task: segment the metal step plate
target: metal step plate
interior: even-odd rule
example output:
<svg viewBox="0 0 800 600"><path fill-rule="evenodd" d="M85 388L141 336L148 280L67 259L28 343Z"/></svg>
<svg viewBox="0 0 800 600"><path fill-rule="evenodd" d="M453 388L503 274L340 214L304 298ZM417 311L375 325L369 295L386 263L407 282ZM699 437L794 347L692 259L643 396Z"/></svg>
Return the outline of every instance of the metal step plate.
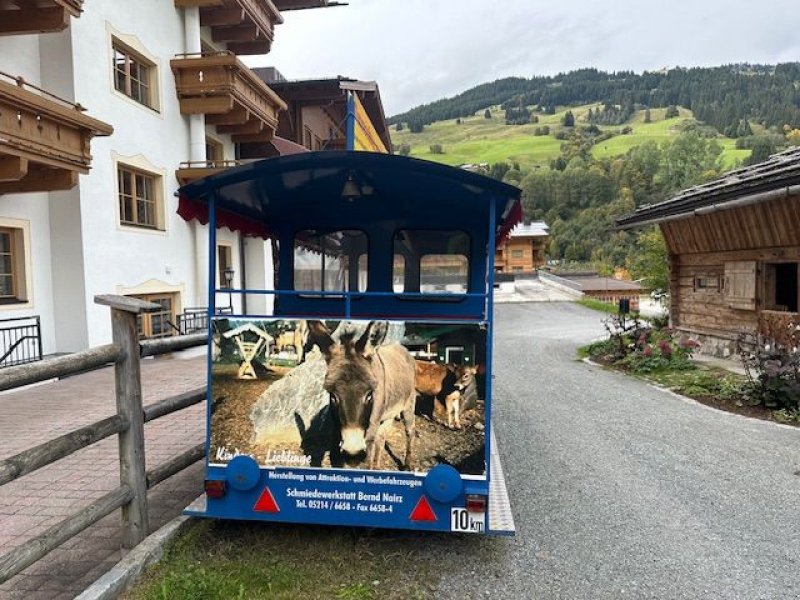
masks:
<svg viewBox="0 0 800 600"><path fill-rule="evenodd" d="M498 535L515 535L515 527L513 515L498 450L496 439L492 428L491 437L490 469L491 477L489 492L488 513L489 522L488 533Z"/></svg>

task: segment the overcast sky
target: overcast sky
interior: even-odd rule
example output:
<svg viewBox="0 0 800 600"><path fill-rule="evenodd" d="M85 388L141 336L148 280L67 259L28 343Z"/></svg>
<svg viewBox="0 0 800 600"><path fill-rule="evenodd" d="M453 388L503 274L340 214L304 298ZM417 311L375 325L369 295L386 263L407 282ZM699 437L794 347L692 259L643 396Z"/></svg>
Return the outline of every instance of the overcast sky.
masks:
<svg viewBox="0 0 800 600"><path fill-rule="evenodd" d="M351 0L347 7L285 12L285 23L277 27L272 51L267 55L246 60L252 66L275 66L289 79L342 75L379 82L387 117L418 105L461 92L475 85L507 76L545 75L587 66L610 70L651 70L669 66L705 66L736 62L773 63L800 60L800 38L797 0L452 0Z"/></svg>

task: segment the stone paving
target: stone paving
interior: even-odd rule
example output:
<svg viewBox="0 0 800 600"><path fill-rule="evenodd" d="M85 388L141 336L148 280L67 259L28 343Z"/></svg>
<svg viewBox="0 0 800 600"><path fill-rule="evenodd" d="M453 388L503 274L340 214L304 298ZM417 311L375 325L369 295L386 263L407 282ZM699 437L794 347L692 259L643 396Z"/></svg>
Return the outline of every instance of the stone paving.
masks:
<svg viewBox="0 0 800 600"><path fill-rule="evenodd" d="M117 438L112 436L35 472L0 487L0 555L39 534L119 485ZM113 414L115 409L113 368L105 368L85 374L0 395L0 458L6 458L28 448ZM110 515L72 539L0 587L0 600L23 598L33 600L72 598L122 558L119 510ZM205 433L204 404L200 404L145 424L147 466L151 468L203 441ZM143 392L145 405L178 393L204 386L206 382L206 364L204 356L186 359L164 357L142 361ZM149 493L151 531L155 530L174 517L202 491L203 466L201 461L151 489Z"/></svg>

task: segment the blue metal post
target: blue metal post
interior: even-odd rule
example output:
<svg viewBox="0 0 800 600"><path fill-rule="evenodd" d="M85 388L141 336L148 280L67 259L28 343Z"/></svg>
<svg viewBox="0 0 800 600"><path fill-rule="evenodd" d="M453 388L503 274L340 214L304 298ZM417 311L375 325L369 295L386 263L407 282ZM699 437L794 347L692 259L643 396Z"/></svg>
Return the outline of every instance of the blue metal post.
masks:
<svg viewBox="0 0 800 600"><path fill-rule="evenodd" d="M206 419L206 466L210 461L210 430L212 402L212 373L213 321L216 311L216 281L217 259L216 240L217 236L216 225L217 218L216 209L218 192L215 188L211 193L208 204L209 217L208 222L209 234L208 287L208 300L207 323L208 327L207 378Z"/></svg>
<svg viewBox="0 0 800 600"><path fill-rule="evenodd" d="M493 339L493 319L494 265L496 246L496 198L492 195L489 207L489 233L487 255L487 270L486 283L487 287L486 312L485 319L487 326L486 382L487 396L485 403L485 462L487 470L487 481L491 482L491 445L492 417Z"/></svg>
<svg viewBox="0 0 800 600"><path fill-rule="evenodd" d="M355 150L355 128L356 120L354 92L350 91L347 98L346 137L346 150Z"/></svg>

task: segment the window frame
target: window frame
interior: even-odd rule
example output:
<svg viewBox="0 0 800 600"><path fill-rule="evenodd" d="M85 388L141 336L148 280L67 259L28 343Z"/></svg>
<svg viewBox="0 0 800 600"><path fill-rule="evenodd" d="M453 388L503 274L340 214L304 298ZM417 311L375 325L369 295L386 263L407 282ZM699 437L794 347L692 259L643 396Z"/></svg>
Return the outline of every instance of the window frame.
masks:
<svg viewBox="0 0 800 600"><path fill-rule="evenodd" d="M164 217L163 186L163 176L159 173L150 171L123 161L116 161L117 183L117 201L118 223L121 227L147 231L156 231L161 232L165 231ZM137 220L139 213L139 201L152 205L153 223L144 223ZM138 177L151 181L152 199L137 196ZM132 220L127 220L123 204L124 198L129 199L131 204ZM125 174L130 175L130 194L124 193L123 183Z"/></svg>
<svg viewBox="0 0 800 600"><path fill-rule="evenodd" d="M158 66L154 61L124 42L116 36L112 35L111 40L112 84L114 90L125 97L141 106L159 112L158 93ZM139 92L144 88L146 97L135 97L133 81L138 83ZM139 77L134 77L131 68L131 64L137 64L139 71ZM122 69L119 68L118 54L124 57L124 65ZM118 85L118 73L122 75L123 81L122 89Z"/></svg>
<svg viewBox="0 0 800 600"><path fill-rule="evenodd" d="M401 232L432 232L462 234L466 237L468 254L445 254L432 252L418 255L416 270L418 277L415 288L420 292L409 292L405 290L401 292L394 292L398 297L406 294L423 295L426 300L452 300L454 296L458 301L473 292L472 281L473 268L471 256L473 251L473 238L469 231L460 229L424 228L413 228L406 227L395 229L392 235L392 257L399 255L404 258L404 273L409 270L409 258L397 251L395 244L398 236ZM460 256L465 257L467 266L465 292L430 292L421 290L422 282L422 259L426 256ZM394 280L394 257L392 263L392 280Z"/></svg>
<svg viewBox="0 0 800 600"><path fill-rule="evenodd" d="M292 291L299 292L298 297L309 298L328 298L332 299L341 298L340 294L352 293L359 294L369 291L370 279L369 267L371 242L369 233L363 228L336 228L332 229L308 227L296 230L292 236ZM366 251L358 254L355 260L359 283L361 271L361 259L366 258L365 281L364 289L353 290L349 289L350 279L350 269L349 262L344 281L344 289L298 289L296 276L297 276L296 252L298 248L298 235L305 232L314 232L319 239L340 232L357 232L363 236L366 244ZM320 256L320 268L321 283L320 287L325 288L325 271L322 257L326 254L321 251ZM326 293L326 296L318 296L318 292Z"/></svg>
<svg viewBox="0 0 800 600"><path fill-rule="evenodd" d="M11 270L13 294L0 297L0 309L17 309L33 307L33 287L32 264L30 222L25 220L6 218L0 218L0 231L9 234L9 255L11 259Z"/></svg>

